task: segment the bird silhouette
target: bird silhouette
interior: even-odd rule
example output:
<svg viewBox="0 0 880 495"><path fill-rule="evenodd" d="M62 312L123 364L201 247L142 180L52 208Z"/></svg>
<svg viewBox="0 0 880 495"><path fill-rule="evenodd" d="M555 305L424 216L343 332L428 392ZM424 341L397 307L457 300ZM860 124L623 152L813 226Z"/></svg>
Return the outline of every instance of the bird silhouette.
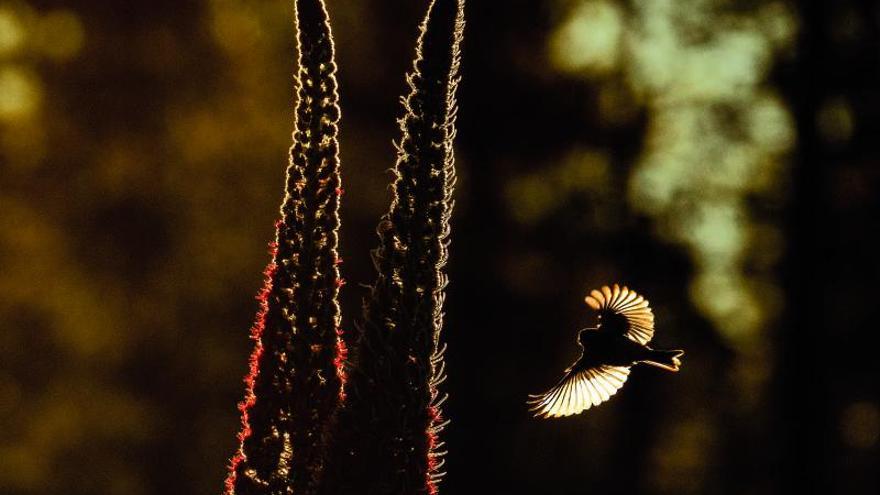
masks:
<svg viewBox="0 0 880 495"><path fill-rule="evenodd" d="M632 365L646 364L674 372L679 370L684 350L655 350L647 345L654 335L654 315L646 299L630 289L614 284L612 288L604 285L600 290L593 290L584 300L590 307L598 312L598 327L582 329L577 336L582 352L578 360L566 370L561 380L552 388L544 394L530 396L528 403L535 416L544 418L569 416L580 413L609 399L626 383Z"/></svg>

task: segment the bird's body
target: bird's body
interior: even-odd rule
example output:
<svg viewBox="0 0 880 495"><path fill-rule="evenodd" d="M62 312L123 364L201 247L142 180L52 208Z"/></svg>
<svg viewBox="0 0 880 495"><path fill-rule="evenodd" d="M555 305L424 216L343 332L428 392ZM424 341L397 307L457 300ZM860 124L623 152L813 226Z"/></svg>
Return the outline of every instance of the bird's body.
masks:
<svg viewBox="0 0 880 495"><path fill-rule="evenodd" d="M677 371L680 363L676 363L674 357L680 357L683 351L674 351L656 350L632 340L621 334L612 333L592 328L580 330L578 341L582 348L582 355L570 369L586 369L604 364L614 366L632 366L640 363L652 365L673 371Z"/></svg>
<svg viewBox="0 0 880 495"><path fill-rule="evenodd" d="M573 365L571 369L585 369L604 364L615 366L630 366L646 357L646 347L623 336L588 328L580 331L579 336L579 343L582 348L581 358Z"/></svg>
<svg viewBox="0 0 880 495"><path fill-rule="evenodd" d="M670 371L678 371L683 350L655 350L647 345L653 336L654 317L647 301L641 296L625 287L621 288L615 284L612 288L605 286L587 296L586 301L592 308L599 311L599 322L597 327L584 329L579 332L578 339L582 352L578 360L566 370L562 379L547 393L531 397L529 403L537 417L561 417L579 413L607 400L623 386L633 365L646 364Z"/></svg>

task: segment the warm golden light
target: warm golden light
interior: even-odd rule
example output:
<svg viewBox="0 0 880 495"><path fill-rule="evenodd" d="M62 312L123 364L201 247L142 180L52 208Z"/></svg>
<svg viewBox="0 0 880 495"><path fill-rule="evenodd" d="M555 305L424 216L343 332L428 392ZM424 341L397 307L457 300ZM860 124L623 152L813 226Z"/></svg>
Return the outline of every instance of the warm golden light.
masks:
<svg viewBox="0 0 880 495"><path fill-rule="evenodd" d="M237 6L229 2L211 2L213 9L212 30L216 43L228 52L239 55L246 56L262 36L262 28L257 13L245 6Z"/></svg>
<svg viewBox="0 0 880 495"><path fill-rule="evenodd" d="M22 46L25 39L25 30L18 16L11 10L4 7L0 7L0 58L14 53Z"/></svg>
<svg viewBox="0 0 880 495"><path fill-rule="evenodd" d="M605 1L589 1L578 4L565 22L557 30L550 39L549 49L552 60L562 70L573 72L582 71L599 74L604 73L614 68L617 64L621 36L623 29L621 14L618 5Z"/></svg>
<svg viewBox="0 0 880 495"><path fill-rule="evenodd" d="M28 71L19 67L11 66L0 66L0 121L15 121L32 115L39 107L41 98L40 91L36 78Z"/></svg>
<svg viewBox="0 0 880 495"><path fill-rule="evenodd" d="M560 381L545 394L531 395L527 403L536 417L555 418L579 414L610 399L626 382L632 365L646 364L674 372L679 371L684 352L680 350L669 351L652 349L647 346L654 334L654 316L647 299L626 287L616 284L591 291L585 298L586 305L598 313L598 327L582 329L577 336L582 352L577 361L568 368Z"/></svg>
<svg viewBox="0 0 880 495"><path fill-rule="evenodd" d="M66 10L59 10L48 13L40 19L35 35L36 48L50 58L61 60L67 60L77 55L83 47L85 40L85 32L79 17L73 12Z"/></svg>
<svg viewBox="0 0 880 495"><path fill-rule="evenodd" d="M835 98L824 103L816 116L816 123L819 133L826 141L834 143L840 143L849 140L854 131L855 123L851 106L847 101L841 98Z"/></svg>
<svg viewBox="0 0 880 495"><path fill-rule="evenodd" d="M693 302L733 345L755 343L754 334L764 328L772 311L777 310L755 292L757 285L742 273L750 255L746 248L755 225L745 199L748 195L772 193L784 170L784 157L796 142L792 117L779 98L764 86L774 52L784 50L790 43L796 26L786 8L773 4L763 7L757 17L721 15L704 2L673 3L663 0L639 2L632 21L641 28L629 33L630 65L625 65L633 91L642 96L650 111L646 146L629 182L629 197L633 206L658 220L661 234L688 247L697 269L690 292ZM678 12L686 12L692 28L703 35L691 40L689 31L682 28ZM767 281L769 274L753 274Z"/></svg>
<svg viewBox="0 0 880 495"><path fill-rule="evenodd" d="M610 399L625 383L630 372L629 367L602 366L597 368L593 368L566 376L562 381L544 395L536 397L530 402L531 408L537 417L552 418L569 416L581 413Z"/></svg>
<svg viewBox="0 0 880 495"><path fill-rule="evenodd" d="M642 344L648 344L654 336L654 316L647 300L642 296L625 286L621 287L614 283L613 287L604 286L599 290L594 290L585 298L585 302L594 310L601 313L606 311L623 316L627 323L625 336Z"/></svg>
<svg viewBox="0 0 880 495"><path fill-rule="evenodd" d="M595 150L585 149L576 149L571 151L562 159L560 165L553 166L549 172L545 170L540 173L527 174L511 179L505 186L505 196L513 217L518 221L525 224L535 223L550 214L572 196L579 193L598 194L606 190L609 177L608 155Z"/></svg>

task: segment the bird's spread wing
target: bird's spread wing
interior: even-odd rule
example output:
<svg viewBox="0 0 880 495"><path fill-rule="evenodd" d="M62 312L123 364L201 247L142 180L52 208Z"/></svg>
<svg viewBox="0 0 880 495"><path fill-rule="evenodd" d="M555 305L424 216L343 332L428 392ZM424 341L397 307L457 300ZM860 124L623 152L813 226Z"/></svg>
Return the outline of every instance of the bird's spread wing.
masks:
<svg viewBox="0 0 880 495"><path fill-rule="evenodd" d="M530 396L529 404L536 417L562 417L577 414L599 404L606 401L620 389L626 381L630 371L630 367L601 365L596 367L586 369L569 371L560 381L557 385L544 394Z"/></svg>
<svg viewBox="0 0 880 495"><path fill-rule="evenodd" d="M654 333L654 316L647 300L643 297L625 286L621 287L615 283L611 288L604 286L599 290L593 290L585 299L586 303L593 309L602 312L607 312L624 317L628 325L623 335L645 346L652 338Z"/></svg>

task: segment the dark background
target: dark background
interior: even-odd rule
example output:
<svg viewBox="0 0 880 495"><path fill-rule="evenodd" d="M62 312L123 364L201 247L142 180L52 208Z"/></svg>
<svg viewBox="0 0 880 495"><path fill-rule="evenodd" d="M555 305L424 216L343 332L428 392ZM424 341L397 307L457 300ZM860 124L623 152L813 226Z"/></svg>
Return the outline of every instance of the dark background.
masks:
<svg viewBox="0 0 880 495"><path fill-rule="evenodd" d="M648 1L633 2L572 0L471 2L468 6L456 155L459 174L444 338L448 343L448 493L782 493L797 490L870 495L880 491L880 404L876 340L880 158L880 7L870 2ZM0 432L0 492L7 494L189 494L219 492L234 443L250 341L247 337L280 199L292 124L295 49L291 2L228 0L129 2L0 0ZM373 276L367 253L375 244L374 227L387 204L400 95L425 1L327 0L337 44L343 115L342 123L344 306L347 329ZM588 290L617 280L648 296L657 317L656 345L688 350L679 375L639 368L612 401L573 418L543 421L530 418L524 400L551 385L576 354L575 331L593 322L582 300Z"/></svg>

